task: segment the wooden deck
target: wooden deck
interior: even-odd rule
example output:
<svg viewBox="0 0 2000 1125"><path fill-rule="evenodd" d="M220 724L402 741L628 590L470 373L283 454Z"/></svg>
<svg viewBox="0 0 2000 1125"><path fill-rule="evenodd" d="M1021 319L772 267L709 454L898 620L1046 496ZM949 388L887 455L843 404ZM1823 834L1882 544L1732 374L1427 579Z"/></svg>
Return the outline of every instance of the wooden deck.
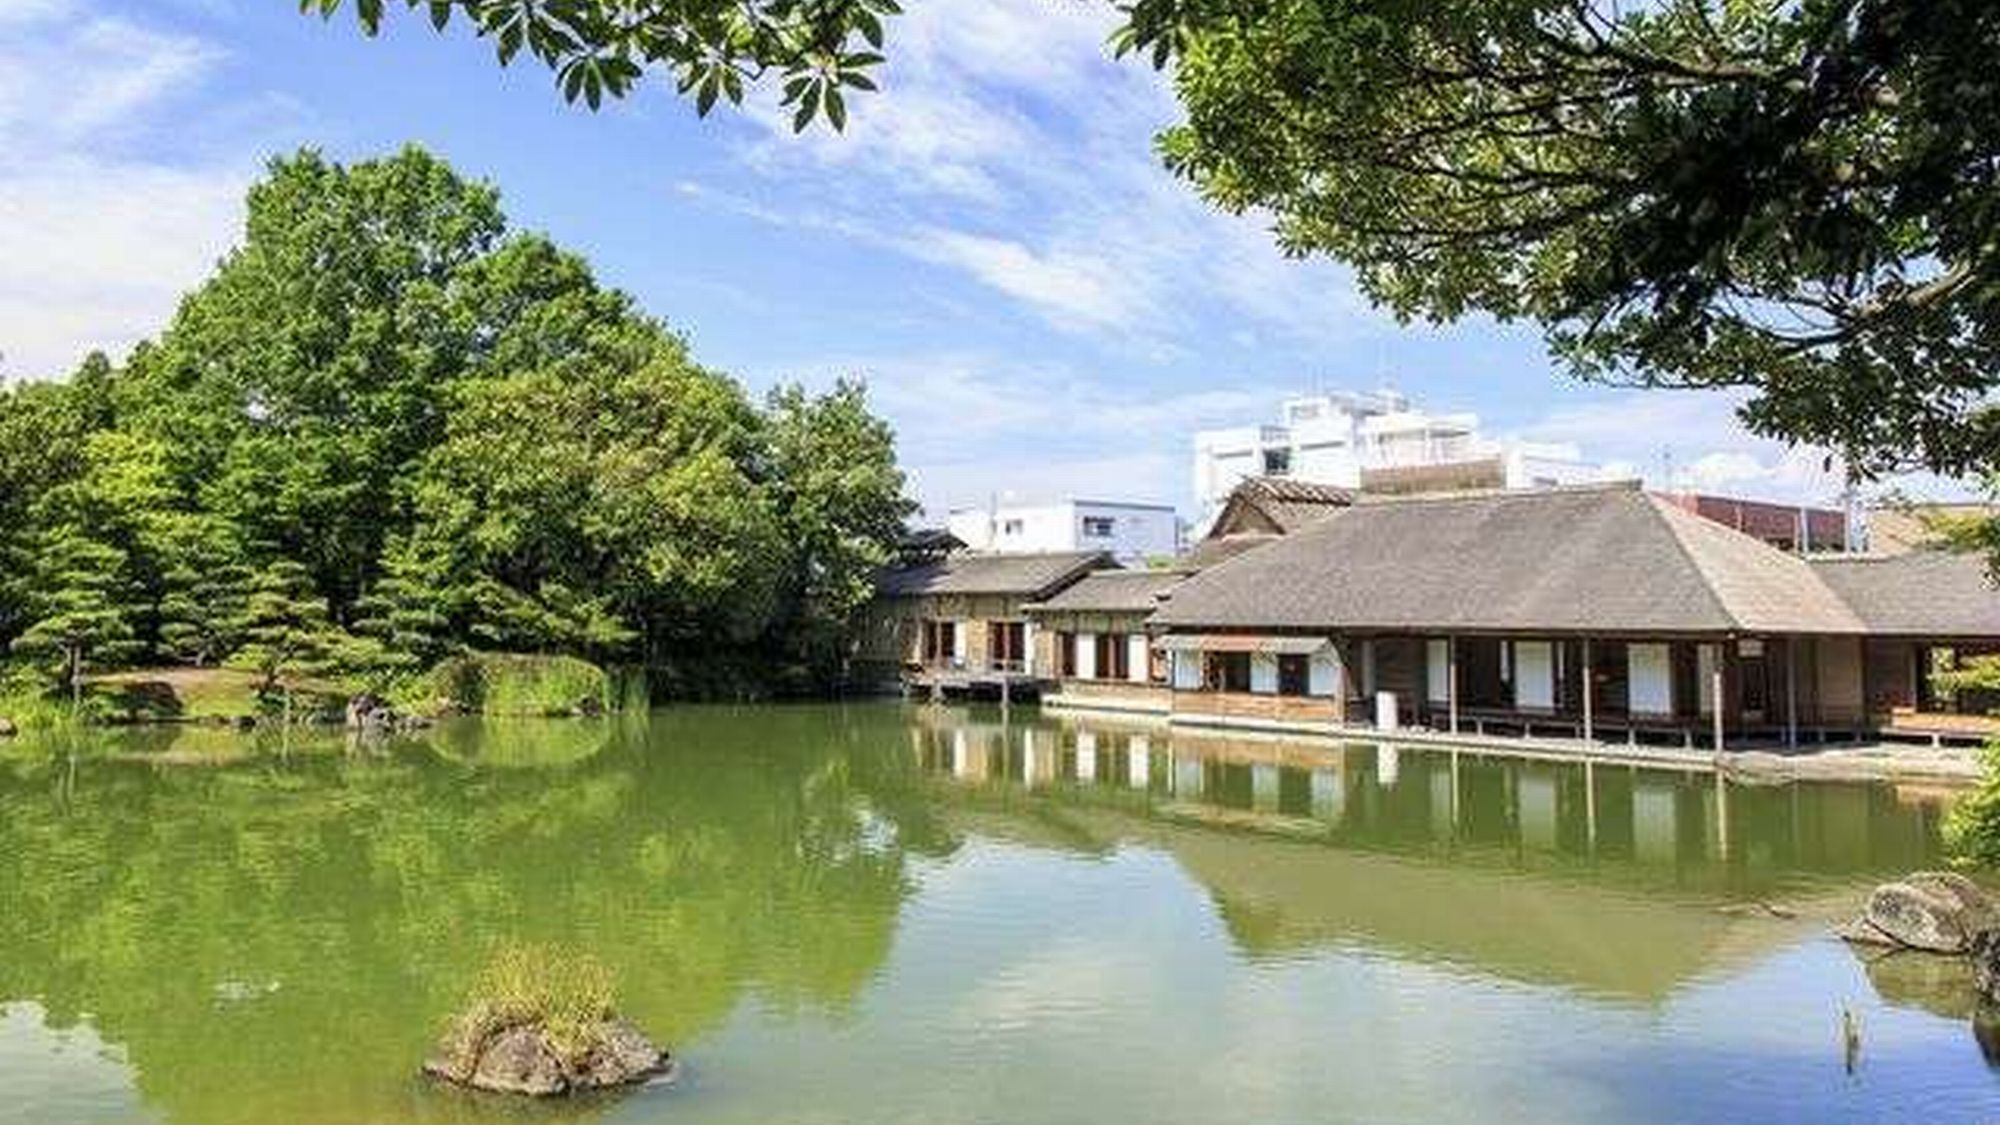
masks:
<svg viewBox="0 0 2000 1125"><path fill-rule="evenodd" d="M906 694L931 697L1002 699L1015 702L1039 699L1055 682L1018 667L989 667L913 666L905 669L903 681Z"/></svg>

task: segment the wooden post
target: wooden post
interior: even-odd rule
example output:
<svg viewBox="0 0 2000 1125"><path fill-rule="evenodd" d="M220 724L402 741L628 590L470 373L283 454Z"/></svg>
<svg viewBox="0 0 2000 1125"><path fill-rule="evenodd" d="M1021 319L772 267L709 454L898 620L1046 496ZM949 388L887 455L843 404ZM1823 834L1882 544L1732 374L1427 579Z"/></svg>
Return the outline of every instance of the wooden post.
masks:
<svg viewBox="0 0 2000 1125"><path fill-rule="evenodd" d="M1719 757L1725 749L1725 722L1724 713L1726 708L1723 650L1718 644L1717 655L1711 674L1712 697L1713 747L1715 754Z"/></svg>
<svg viewBox="0 0 2000 1125"><path fill-rule="evenodd" d="M1455 636L1447 638L1448 666L1448 701L1449 729L1451 734L1457 735L1460 729L1458 692L1459 686L1459 667Z"/></svg>
<svg viewBox="0 0 2000 1125"><path fill-rule="evenodd" d="M1582 642L1582 664L1581 675L1583 720L1582 733L1584 742L1594 742L1594 664L1591 641L1587 636Z"/></svg>
<svg viewBox="0 0 2000 1125"><path fill-rule="evenodd" d="M1797 666L1796 654L1799 638L1795 636L1785 639L1786 657L1787 732L1786 738L1788 748L1798 747Z"/></svg>

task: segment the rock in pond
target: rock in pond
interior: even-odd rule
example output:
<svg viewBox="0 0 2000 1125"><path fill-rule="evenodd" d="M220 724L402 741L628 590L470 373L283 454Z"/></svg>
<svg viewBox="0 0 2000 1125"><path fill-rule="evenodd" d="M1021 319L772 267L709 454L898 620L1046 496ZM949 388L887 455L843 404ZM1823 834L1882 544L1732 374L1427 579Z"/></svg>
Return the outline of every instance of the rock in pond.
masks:
<svg viewBox="0 0 2000 1125"><path fill-rule="evenodd" d="M461 1019L441 1041L436 1054L423 1065L426 1075L482 1091L538 1097L552 1097L631 1086L667 1077L672 1071L672 1058L629 1022L615 1018L601 1021L584 1036L585 1044L569 1050L558 1046L542 1023L496 1023L477 1011Z"/></svg>
<svg viewBox="0 0 2000 1125"><path fill-rule="evenodd" d="M1903 947L1937 953L1958 954L1970 952L1976 938L1995 927L1995 905L1979 887L1961 875L1939 872L1922 872L1877 887L1868 898L1861 918L1838 931L1846 940Z"/></svg>
<svg viewBox="0 0 2000 1125"><path fill-rule="evenodd" d="M351 697L346 709L346 727L366 733L417 729L430 725L429 721L418 716L406 715L396 711L384 700L372 694L364 693Z"/></svg>

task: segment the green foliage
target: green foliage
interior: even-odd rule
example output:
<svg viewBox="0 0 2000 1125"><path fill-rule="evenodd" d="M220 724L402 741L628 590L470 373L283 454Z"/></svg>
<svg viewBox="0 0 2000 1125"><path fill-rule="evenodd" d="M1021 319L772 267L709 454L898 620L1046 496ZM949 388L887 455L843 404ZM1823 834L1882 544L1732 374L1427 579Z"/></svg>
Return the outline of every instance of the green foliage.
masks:
<svg viewBox="0 0 2000 1125"><path fill-rule="evenodd" d="M1948 850L1964 863L1984 867L2000 867L2000 740L1987 742L1982 752L1985 776L1979 787L1955 800L1944 824L1944 837Z"/></svg>
<svg viewBox="0 0 2000 1125"><path fill-rule="evenodd" d="M498 947L474 985L465 1014L456 1022L454 1038L460 1050L473 1057L460 1059L463 1071L470 1072L478 1047L495 1033L512 1027L539 1025L549 1046L568 1064L579 1064L597 1047L602 1023L613 1016L616 990L614 974L591 955L540 944L509 942Z"/></svg>
<svg viewBox="0 0 2000 1125"><path fill-rule="evenodd" d="M423 10L434 28L443 32L459 12L479 37L492 40L499 63L509 64L523 49L553 72L564 99L598 108L605 99L627 96L649 66L659 66L674 76L679 94L691 97L704 117L721 98L740 106L747 86L768 80L780 82L780 104L791 112L794 130L801 130L820 114L836 129L845 128L844 90L876 90L871 71L883 62L884 20L901 12L898 0L751 0L724 4L709 0L563 0L528 4L517 0L403 0L410 10ZM354 0L361 27L371 36L379 31L389 4L383 0ZM300 0L300 9L329 17L342 7L342 0Z"/></svg>
<svg viewBox="0 0 2000 1125"><path fill-rule="evenodd" d="M782 637L782 660L813 687L822 689L843 680L859 614L872 597L874 576L891 559L891 549L915 506L904 498L904 477L896 463L893 431L867 410L864 385L844 378L830 392L814 398L795 385L772 392L768 403L769 459L777 517L793 550L781 592L791 626Z"/></svg>
<svg viewBox="0 0 2000 1125"><path fill-rule="evenodd" d="M465 712L493 716L555 716L575 714L581 710L609 710L613 702L608 675L596 665L571 657L497 653L480 653L447 659L429 673L427 686L431 699Z"/></svg>
<svg viewBox="0 0 2000 1125"><path fill-rule="evenodd" d="M1623 6L1591 0L1135 0L1118 44L1170 67L1187 118L1159 140L1166 162L1223 208L1272 214L1289 253L1330 255L1352 265L1369 296L1403 316L1449 321L1474 312L1541 322L1556 355L1582 376L1623 383L1753 389L1744 417L1756 431L1840 449L1863 473L1920 465L1947 472L1995 468L2000 447L2000 259L1991 236L2000 190L1993 169L2000 156L2000 6L1985 0L1749 4L1728 0L1675 0Z"/></svg>
<svg viewBox="0 0 2000 1125"><path fill-rule="evenodd" d="M133 631L120 596L126 559L123 552L91 539L72 528L53 532L35 552L28 606L29 625L11 643L16 653L48 662L48 670L70 687L73 697L80 697L83 675L92 663L111 663L132 651Z"/></svg>
<svg viewBox="0 0 2000 1125"><path fill-rule="evenodd" d="M287 698L304 682L372 675L392 663L378 642L352 636L331 622L324 603L313 590L303 564L281 558L260 570L250 584L241 617L230 625L243 641L229 659L229 666L258 674L264 694L282 691Z"/></svg>
<svg viewBox="0 0 2000 1125"><path fill-rule="evenodd" d="M255 670L270 691L318 676L386 688L468 648L574 655L599 663L674 665L722 656L836 667L841 626L903 510L890 436L852 383L819 400L785 391L760 411L732 378L697 365L683 340L594 279L587 263L538 236L509 234L493 188L464 179L428 153L415 149L346 167L307 151L276 162L250 193L245 239L190 296L158 340L140 345L121 369L94 355L68 381L0 389L0 646L66 666L175 662Z"/></svg>

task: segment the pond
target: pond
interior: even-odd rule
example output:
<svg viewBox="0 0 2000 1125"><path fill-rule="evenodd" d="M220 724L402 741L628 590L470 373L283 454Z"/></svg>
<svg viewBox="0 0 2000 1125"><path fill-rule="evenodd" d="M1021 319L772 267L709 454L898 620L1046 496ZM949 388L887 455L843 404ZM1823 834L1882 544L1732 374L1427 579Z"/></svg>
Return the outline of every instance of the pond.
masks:
<svg viewBox="0 0 2000 1125"><path fill-rule="evenodd" d="M1967 983L1950 964L1903 957L1867 966L1826 931L1874 880L1936 863L1942 795L1863 785L1722 786L1712 774L1526 761L1464 751L1235 739L1035 715L870 704L668 710L598 723L456 724L377 746L194 729L94 736L82 747L15 746L0 754L0 1121L71 1122L1168 1122L1987 1119L2000 1115L2000 1083L1971 1027ZM685 1060L678 1084L585 1104L526 1109L437 1089L414 1076L417 1064L495 942L544 941L591 952L617 972L624 1009ZM1859 1019L1859 1055L1843 1051L1842 1010Z"/></svg>

